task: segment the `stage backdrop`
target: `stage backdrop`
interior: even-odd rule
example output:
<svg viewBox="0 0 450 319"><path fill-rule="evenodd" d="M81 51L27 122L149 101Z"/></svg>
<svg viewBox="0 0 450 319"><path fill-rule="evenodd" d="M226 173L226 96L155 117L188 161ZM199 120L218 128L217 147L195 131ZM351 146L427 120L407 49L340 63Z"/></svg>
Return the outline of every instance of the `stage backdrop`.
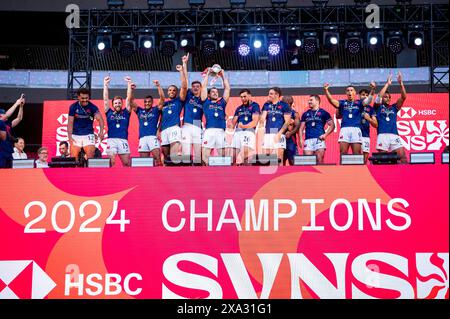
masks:
<svg viewBox="0 0 450 319"><path fill-rule="evenodd" d="M414 151L435 152L438 162L443 148L449 144L449 131L448 127L449 113L449 101L448 94L409 94L404 106L398 113L398 130L403 143L408 153ZM46 101L44 105L43 128L43 145L48 146L51 156L59 155L57 146L59 142L67 140L67 117L69 106L74 101ZM324 162L331 163L339 163L338 131L340 130L340 120L335 119L335 110L327 101L322 94L322 105L334 118L337 130L326 139L327 149ZM136 115L132 115L129 131L129 141L133 156L138 156L138 123ZM294 96L295 109L301 114L308 109L307 104L308 96ZM236 108L240 105L240 99L236 97L231 97L226 110L228 116L232 117ZM376 130L371 127L371 151L375 152L376 140ZM106 156L106 139L97 144ZM254 97L254 100L262 106L266 102L266 97ZM104 118L103 101L93 101L99 108ZM262 136L258 136L258 152L261 152ZM227 130L227 138L232 139L233 131ZM398 94L392 94L392 101L396 101ZM335 98L344 99L344 95L335 95ZM143 105L143 100L137 100L139 105ZM333 93L337 94L336 89L330 89Z"/></svg>
<svg viewBox="0 0 450 319"><path fill-rule="evenodd" d="M0 170L0 178L4 187L0 195L0 298L251 298L399 298L416 299L449 298L449 192L448 165L281 167L235 167L71 169L42 169Z"/></svg>

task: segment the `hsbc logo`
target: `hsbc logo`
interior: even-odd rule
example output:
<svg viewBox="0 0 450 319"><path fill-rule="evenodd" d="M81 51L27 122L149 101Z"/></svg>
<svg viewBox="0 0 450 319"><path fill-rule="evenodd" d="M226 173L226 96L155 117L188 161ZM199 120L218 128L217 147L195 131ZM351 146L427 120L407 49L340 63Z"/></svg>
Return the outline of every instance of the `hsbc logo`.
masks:
<svg viewBox="0 0 450 319"><path fill-rule="evenodd" d="M16 260L14 261L0 261L0 299L43 299L56 287L56 283L40 268L38 264L31 260Z"/></svg>
<svg viewBox="0 0 450 319"><path fill-rule="evenodd" d="M414 117L417 113L412 107L403 107L399 110L398 115L401 118L409 119Z"/></svg>
<svg viewBox="0 0 450 319"><path fill-rule="evenodd" d="M398 112L398 116L403 119L410 119L412 118L416 115L423 116L436 116L438 112L434 109L421 109L417 111L411 107L402 107Z"/></svg>
<svg viewBox="0 0 450 319"><path fill-rule="evenodd" d="M68 123L68 115L66 114L62 114L58 117L57 121L62 125L67 125Z"/></svg>

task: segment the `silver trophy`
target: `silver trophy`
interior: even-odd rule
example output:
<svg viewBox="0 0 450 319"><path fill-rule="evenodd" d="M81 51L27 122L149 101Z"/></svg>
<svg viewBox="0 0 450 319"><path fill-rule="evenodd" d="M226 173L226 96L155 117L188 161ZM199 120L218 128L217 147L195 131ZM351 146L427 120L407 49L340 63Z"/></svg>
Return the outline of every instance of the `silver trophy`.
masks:
<svg viewBox="0 0 450 319"><path fill-rule="evenodd" d="M211 84L214 84L217 80L219 76L218 74L222 71L222 69L220 65L216 64L214 64L210 69L209 75L213 77L211 81Z"/></svg>

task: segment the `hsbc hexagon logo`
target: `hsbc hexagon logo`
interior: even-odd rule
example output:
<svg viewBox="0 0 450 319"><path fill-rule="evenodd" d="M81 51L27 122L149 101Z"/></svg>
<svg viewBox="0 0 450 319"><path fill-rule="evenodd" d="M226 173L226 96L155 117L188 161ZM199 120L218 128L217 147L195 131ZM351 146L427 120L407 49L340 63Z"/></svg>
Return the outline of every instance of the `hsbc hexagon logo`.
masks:
<svg viewBox="0 0 450 319"><path fill-rule="evenodd" d="M0 261L0 299L43 299L56 287L56 283L32 260L16 260L14 261Z"/></svg>
<svg viewBox="0 0 450 319"><path fill-rule="evenodd" d="M398 116L401 118L408 119L413 118L417 113L418 112L411 107L402 107L398 112Z"/></svg>
<svg viewBox="0 0 450 319"><path fill-rule="evenodd" d="M67 125L68 123L68 115L66 114L62 114L58 117L57 121L62 125Z"/></svg>

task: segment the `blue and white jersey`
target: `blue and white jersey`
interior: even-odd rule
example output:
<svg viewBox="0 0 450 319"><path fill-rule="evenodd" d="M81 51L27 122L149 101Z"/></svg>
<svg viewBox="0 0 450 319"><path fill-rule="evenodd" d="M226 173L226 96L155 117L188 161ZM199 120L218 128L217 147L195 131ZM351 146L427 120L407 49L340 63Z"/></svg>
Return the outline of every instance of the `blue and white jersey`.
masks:
<svg viewBox="0 0 450 319"><path fill-rule="evenodd" d="M330 114L326 110L319 108L315 110L310 109L303 113L300 121L305 123L305 140L309 139L318 138L326 132L324 128L326 123L332 119Z"/></svg>
<svg viewBox="0 0 450 319"><path fill-rule="evenodd" d="M147 136L156 136L157 134L158 123L161 113L158 107L152 106L149 110L141 107L136 107L135 111L138 117L139 125L139 138Z"/></svg>
<svg viewBox="0 0 450 319"><path fill-rule="evenodd" d="M209 98L204 101L203 108L204 113L206 121L206 129L213 128L219 128L225 130L226 126L226 116L225 109L227 104L225 99L221 98L216 101L211 101Z"/></svg>
<svg viewBox="0 0 450 319"><path fill-rule="evenodd" d="M361 122L361 117L363 110L363 105L362 100L353 101L345 100L339 100L339 108L342 118L341 127L355 127L360 128Z"/></svg>
<svg viewBox="0 0 450 319"><path fill-rule="evenodd" d="M361 124L360 126L363 138L364 137L370 137L370 125L369 121L366 120L362 114L361 116ZM375 113L374 108L369 105L368 105L364 107L364 112L368 113L368 114L371 118Z"/></svg>
<svg viewBox="0 0 450 319"><path fill-rule="evenodd" d="M82 107L79 102L76 102L70 106L68 115L74 117L73 128L73 135L85 135L94 134L93 124L95 116L99 111L98 107L89 101L87 107Z"/></svg>
<svg viewBox="0 0 450 319"><path fill-rule="evenodd" d="M184 104L185 103L181 101L179 97L177 97L177 98L169 100L165 102L162 111L162 120L161 127L162 125L162 130L164 130L173 126L179 126L180 124L180 114Z"/></svg>
<svg viewBox="0 0 450 319"><path fill-rule="evenodd" d="M291 115L291 109L287 103L280 101L276 102L278 103L273 104L269 102L265 103L263 107L262 112L267 111L265 130L266 134L277 134L283 126L285 122L284 115Z"/></svg>
<svg viewBox="0 0 450 319"><path fill-rule="evenodd" d="M186 123L198 126L200 127L201 125L203 114L203 102L202 102L200 97L195 96L191 90L189 89L187 92L184 108L184 115L183 122Z"/></svg>
<svg viewBox="0 0 450 319"><path fill-rule="evenodd" d="M113 138L128 139L128 132L130 117L130 112L125 108L118 112L114 111L115 110L110 109L106 112L106 116L108 129L108 138Z"/></svg>
<svg viewBox="0 0 450 319"><path fill-rule="evenodd" d="M246 125L252 122L253 113L254 114L260 114L260 107L258 103L254 102L253 102L248 105L243 104L236 109L234 116L239 118L237 123L241 123L244 125ZM250 131L254 132L256 128L246 128L248 129L240 128L236 128L236 132L241 131Z"/></svg>
<svg viewBox="0 0 450 319"><path fill-rule="evenodd" d="M377 130L378 134L383 134L387 133L394 134L398 135L397 124L397 113L399 109L397 104L393 104L389 106L383 105L375 106L375 109L378 122L378 126Z"/></svg>

